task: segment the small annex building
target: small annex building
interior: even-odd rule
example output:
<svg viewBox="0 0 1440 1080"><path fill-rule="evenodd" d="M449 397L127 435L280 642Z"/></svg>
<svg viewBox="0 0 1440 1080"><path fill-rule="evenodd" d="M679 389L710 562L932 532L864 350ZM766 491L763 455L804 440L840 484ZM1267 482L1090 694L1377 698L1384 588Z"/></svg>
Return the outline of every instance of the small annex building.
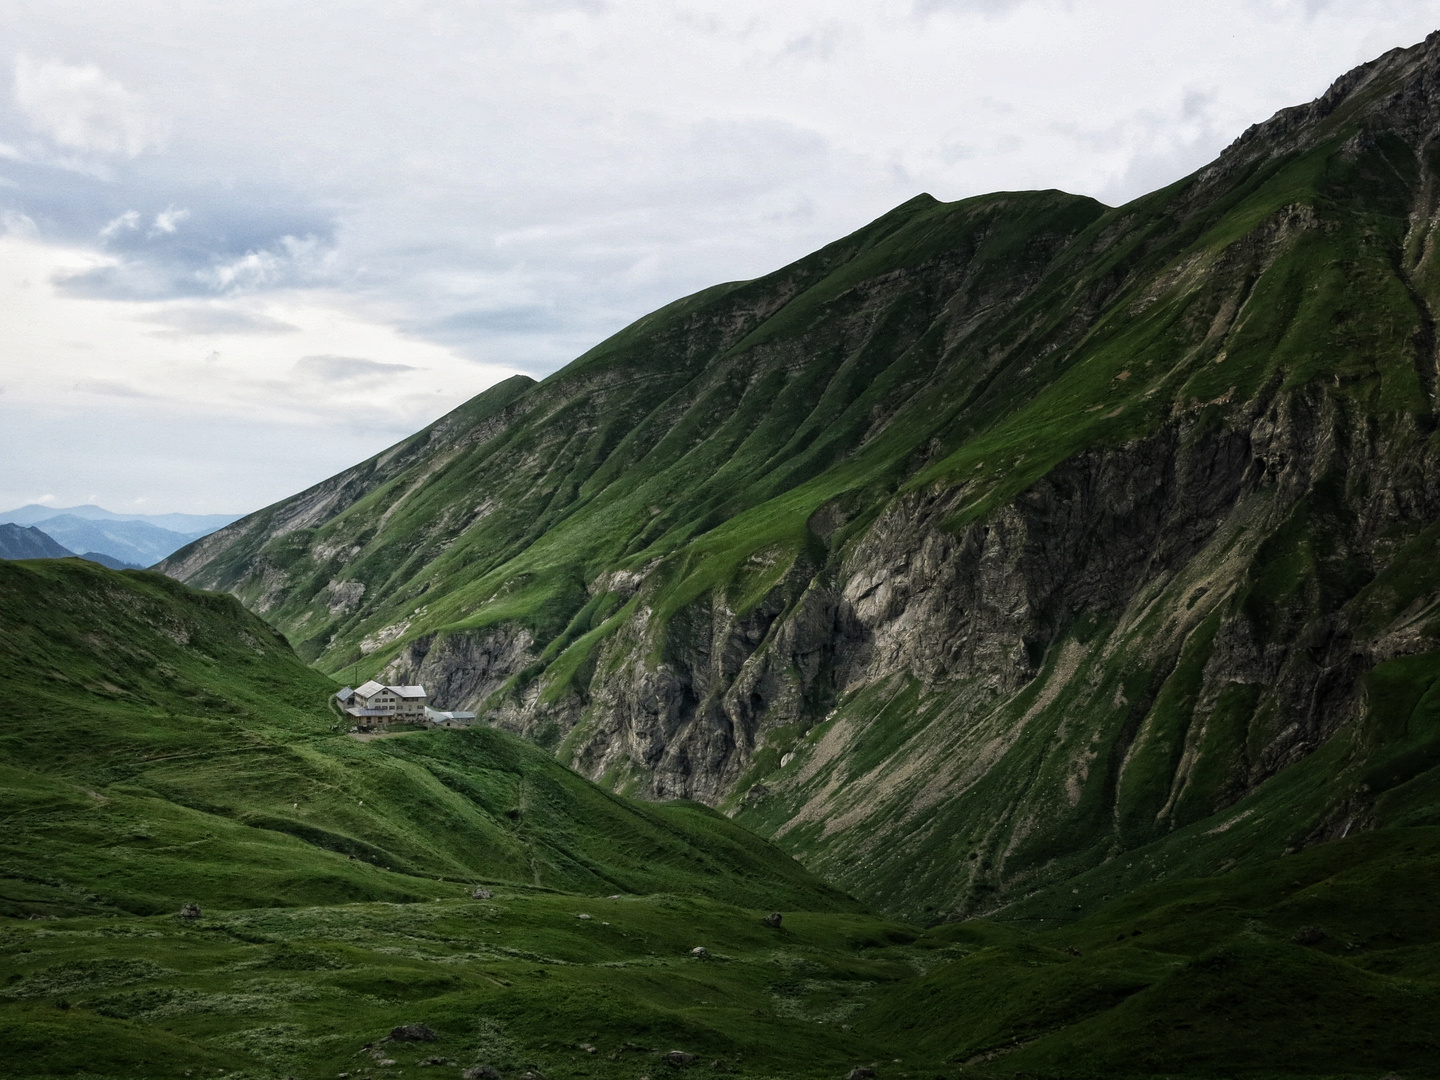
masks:
<svg viewBox="0 0 1440 1080"><path fill-rule="evenodd" d="M468 711L454 710L443 711L428 707L425 710L426 717L431 724L438 727L453 728L469 727L474 721L476 713Z"/></svg>
<svg viewBox="0 0 1440 1080"><path fill-rule="evenodd" d="M342 712L354 721L355 726L364 729L390 723L420 723L427 719L427 696L423 685L387 685L371 680L355 688L345 687L335 695Z"/></svg>

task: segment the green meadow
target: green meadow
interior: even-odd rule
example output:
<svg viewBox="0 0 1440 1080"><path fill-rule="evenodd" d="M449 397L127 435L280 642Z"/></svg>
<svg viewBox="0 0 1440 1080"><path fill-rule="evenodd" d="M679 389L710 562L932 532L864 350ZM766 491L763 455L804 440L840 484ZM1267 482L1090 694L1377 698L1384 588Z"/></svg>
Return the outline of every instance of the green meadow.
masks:
<svg viewBox="0 0 1440 1080"><path fill-rule="evenodd" d="M547 1077L846 1077L858 1066L884 1077L1333 1076L1436 1075L1440 1036L1440 926L1432 919L1440 873L1440 827L1397 828L1356 836L1218 876L1173 879L1080 907L1068 889L1050 889L988 920L910 926L867 910L719 813L690 803L642 804L596 787L533 746L495 729L402 733L360 742L327 709L334 685L302 663L279 636L228 597L194 592L158 575L63 561L0 564L0 671L8 698L30 703L6 719L0 756L0 1075L8 1077L218 1078Z"/></svg>

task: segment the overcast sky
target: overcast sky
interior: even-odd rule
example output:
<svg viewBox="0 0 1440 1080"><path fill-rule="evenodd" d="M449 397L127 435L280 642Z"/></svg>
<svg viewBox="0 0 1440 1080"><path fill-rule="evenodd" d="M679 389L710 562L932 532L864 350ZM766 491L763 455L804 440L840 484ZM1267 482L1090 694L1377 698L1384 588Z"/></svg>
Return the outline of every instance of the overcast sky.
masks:
<svg viewBox="0 0 1440 1080"><path fill-rule="evenodd" d="M0 510L35 500L151 512L246 512L299 490L405 436L490 384L517 371L541 377L650 309L712 283L763 274L861 225L922 190L948 201L992 190L1056 187L1119 204L1202 166L1251 123L1317 95L1347 68L1440 28L1440 0L790 0L485 0L479 3L0 0Z"/></svg>

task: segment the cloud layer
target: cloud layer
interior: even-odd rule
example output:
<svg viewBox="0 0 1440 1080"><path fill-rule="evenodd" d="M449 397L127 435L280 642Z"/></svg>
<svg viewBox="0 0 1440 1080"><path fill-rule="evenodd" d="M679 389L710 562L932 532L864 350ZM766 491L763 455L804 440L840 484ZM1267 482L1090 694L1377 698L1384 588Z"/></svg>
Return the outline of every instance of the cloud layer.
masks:
<svg viewBox="0 0 1440 1080"><path fill-rule="evenodd" d="M434 416L510 371L543 375L648 310L707 284L761 274L860 225L924 189L945 200L1000 189L1059 187L1119 203L1206 163L1248 124L1317 94L1346 68L1440 27L1440 0L1220 0L1200 6L1113 0L807 0L781 6L756 0L497 0L484 4L280 4L133 0L125 16L146 34L116 34L114 5L82 0L63 5L10 5L0 16L0 70L14 73L0 110L0 278L43 298L0 343L0 420L47 416L11 454L15 488L0 503L43 491L79 501L97 490L45 430L94 431L119 412L180 433L219 415L234 439L167 472L148 451L101 501L146 498L177 510L238 510L277 498ZM275 469L267 441L283 430L308 474ZM384 421L355 434L339 401L380 407Z"/></svg>
<svg viewBox="0 0 1440 1080"><path fill-rule="evenodd" d="M30 126L60 148L98 157L134 158L161 142L161 129L139 97L102 72L96 64L71 65L57 60L36 61L21 53L15 64L15 103Z"/></svg>

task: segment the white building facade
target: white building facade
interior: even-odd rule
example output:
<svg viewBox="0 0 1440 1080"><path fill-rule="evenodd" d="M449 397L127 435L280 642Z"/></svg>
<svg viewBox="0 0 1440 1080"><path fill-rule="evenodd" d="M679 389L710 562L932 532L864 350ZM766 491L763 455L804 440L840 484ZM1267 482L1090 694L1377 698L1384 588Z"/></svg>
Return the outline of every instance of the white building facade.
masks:
<svg viewBox="0 0 1440 1080"><path fill-rule="evenodd" d="M391 723L423 723L427 718L427 695L423 686L411 685L387 685L371 680L356 688L345 687L336 696L343 712L354 721L355 725L363 729Z"/></svg>

